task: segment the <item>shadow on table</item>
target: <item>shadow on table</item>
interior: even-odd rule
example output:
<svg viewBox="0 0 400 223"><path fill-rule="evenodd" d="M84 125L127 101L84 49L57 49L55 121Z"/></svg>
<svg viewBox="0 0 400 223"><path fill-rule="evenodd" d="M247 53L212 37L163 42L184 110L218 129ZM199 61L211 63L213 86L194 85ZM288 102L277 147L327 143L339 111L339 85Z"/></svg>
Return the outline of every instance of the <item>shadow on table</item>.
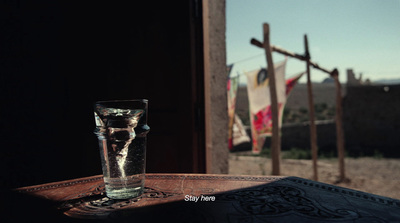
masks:
<svg viewBox="0 0 400 223"><path fill-rule="evenodd" d="M65 215L56 208L59 204L53 201L37 197L32 196L14 191L7 189L2 189L1 196L1 206L0 210L1 216L1 221L6 223L11 222L52 222L56 223L73 222L87 222L81 219L72 219Z"/></svg>
<svg viewBox="0 0 400 223"><path fill-rule="evenodd" d="M49 220L55 222L154 222L160 221L177 222L328 222L400 222L400 201L393 199L313 181L295 177L288 177L277 181L257 186L244 188L215 194L199 195L197 201L192 197L186 197L187 201L182 200L156 205L139 207L144 200L163 199L167 196L175 196L167 191L161 191L156 194L150 187L141 197L127 200L113 200L101 195L91 196L59 203L54 203L41 199L29 197L24 194L13 194L15 200L11 201L16 209L12 211L11 215L16 221L20 218L41 219L43 223Z"/></svg>

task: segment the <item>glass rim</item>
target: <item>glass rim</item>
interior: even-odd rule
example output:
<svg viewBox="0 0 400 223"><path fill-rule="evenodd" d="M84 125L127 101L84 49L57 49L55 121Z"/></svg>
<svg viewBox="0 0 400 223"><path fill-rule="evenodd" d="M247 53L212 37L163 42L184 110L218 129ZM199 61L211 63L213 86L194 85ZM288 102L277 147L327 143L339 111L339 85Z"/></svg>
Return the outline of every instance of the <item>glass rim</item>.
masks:
<svg viewBox="0 0 400 223"><path fill-rule="evenodd" d="M95 104L107 103L111 103L126 102L142 102L147 103L148 101L148 99L128 99L126 100L108 100L96 101Z"/></svg>

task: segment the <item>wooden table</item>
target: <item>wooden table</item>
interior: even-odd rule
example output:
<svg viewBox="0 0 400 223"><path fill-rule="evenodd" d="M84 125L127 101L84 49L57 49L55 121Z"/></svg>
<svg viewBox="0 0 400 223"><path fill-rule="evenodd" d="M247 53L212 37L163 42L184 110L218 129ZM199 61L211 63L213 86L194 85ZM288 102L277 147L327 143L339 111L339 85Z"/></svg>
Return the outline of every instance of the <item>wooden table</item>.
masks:
<svg viewBox="0 0 400 223"><path fill-rule="evenodd" d="M113 200L106 197L104 191L104 185L102 175L15 189L20 199L30 197L36 199L27 203L46 213L37 216L55 219L59 222L84 222L89 221L132 222L136 221L147 222L165 221L170 222L332 222L400 222L400 200L393 199L313 181L295 177L245 176L194 174L146 174L145 192L141 197L125 200Z"/></svg>

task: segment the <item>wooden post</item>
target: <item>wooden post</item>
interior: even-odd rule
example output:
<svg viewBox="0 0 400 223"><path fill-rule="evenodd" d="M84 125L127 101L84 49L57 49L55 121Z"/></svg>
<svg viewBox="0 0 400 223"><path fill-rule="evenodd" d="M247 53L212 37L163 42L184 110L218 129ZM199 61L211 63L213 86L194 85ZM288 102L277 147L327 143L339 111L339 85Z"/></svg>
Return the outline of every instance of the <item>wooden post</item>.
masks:
<svg viewBox="0 0 400 223"><path fill-rule="evenodd" d="M346 180L345 174L344 151L344 138L342 122L342 103L341 86L338 75L339 75L338 69L334 69L330 75L334 78L336 90L336 123L337 145L338 156L339 166L339 182L342 182Z"/></svg>
<svg viewBox="0 0 400 223"><path fill-rule="evenodd" d="M272 175L280 175L280 150L281 148L279 122L279 116L278 101L276 89L276 80L274 70L274 66L272 56L272 49L271 49L269 36L270 30L269 24L265 23L263 25L263 31L264 35L263 46L265 50L266 57L268 68L268 73L270 92L271 102L272 124L271 152L272 166Z"/></svg>
<svg viewBox="0 0 400 223"><path fill-rule="evenodd" d="M309 106L310 128L310 142L312 154L313 170L313 180L318 180L317 163L317 135L315 123L315 119L314 106L313 100L312 87L310 75L310 56L308 46L308 42L307 35L304 36L305 50L306 65L307 71L307 82L308 98Z"/></svg>
<svg viewBox="0 0 400 223"><path fill-rule="evenodd" d="M307 62L307 79L308 93L310 113L310 138L312 150L313 158L314 176L314 180L317 180L317 142L316 129L314 119L314 111L312 93L312 88L310 78L310 69L309 71L310 64L314 68L331 75L334 78L336 87L336 120L337 142L338 157L339 161L340 177L339 181L347 180L345 176L344 151L344 135L342 125L342 107L341 86L338 77L338 73L337 68L330 72L326 69L311 61L308 49L308 41L305 35L305 40L306 56L300 55L272 45L270 45L270 49L281 54L302 60ZM264 44L257 40L253 38L250 43L260 48L264 48Z"/></svg>

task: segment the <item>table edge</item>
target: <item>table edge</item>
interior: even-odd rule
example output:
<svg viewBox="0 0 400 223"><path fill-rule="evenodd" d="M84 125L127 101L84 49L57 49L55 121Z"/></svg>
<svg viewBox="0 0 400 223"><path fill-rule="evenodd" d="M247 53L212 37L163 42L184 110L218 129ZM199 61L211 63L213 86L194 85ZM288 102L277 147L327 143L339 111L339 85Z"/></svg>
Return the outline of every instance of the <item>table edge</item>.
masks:
<svg viewBox="0 0 400 223"><path fill-rule="evenodd" d="M176 174L172 173L146 173L146 179L162 179L171 180L176 179L199 180L220 180L243 181L255 181L264 182L280 180L286 178L286 176L274 176L252 175L238 175L216 174L188 174L180 173ZM51 189L66 187L82 183L87 183L95 181L99 181L103 180L103 175L96 175L92 176L66 180L36 185L16 188L13 190L20 192L30 192Z"/></svg>

